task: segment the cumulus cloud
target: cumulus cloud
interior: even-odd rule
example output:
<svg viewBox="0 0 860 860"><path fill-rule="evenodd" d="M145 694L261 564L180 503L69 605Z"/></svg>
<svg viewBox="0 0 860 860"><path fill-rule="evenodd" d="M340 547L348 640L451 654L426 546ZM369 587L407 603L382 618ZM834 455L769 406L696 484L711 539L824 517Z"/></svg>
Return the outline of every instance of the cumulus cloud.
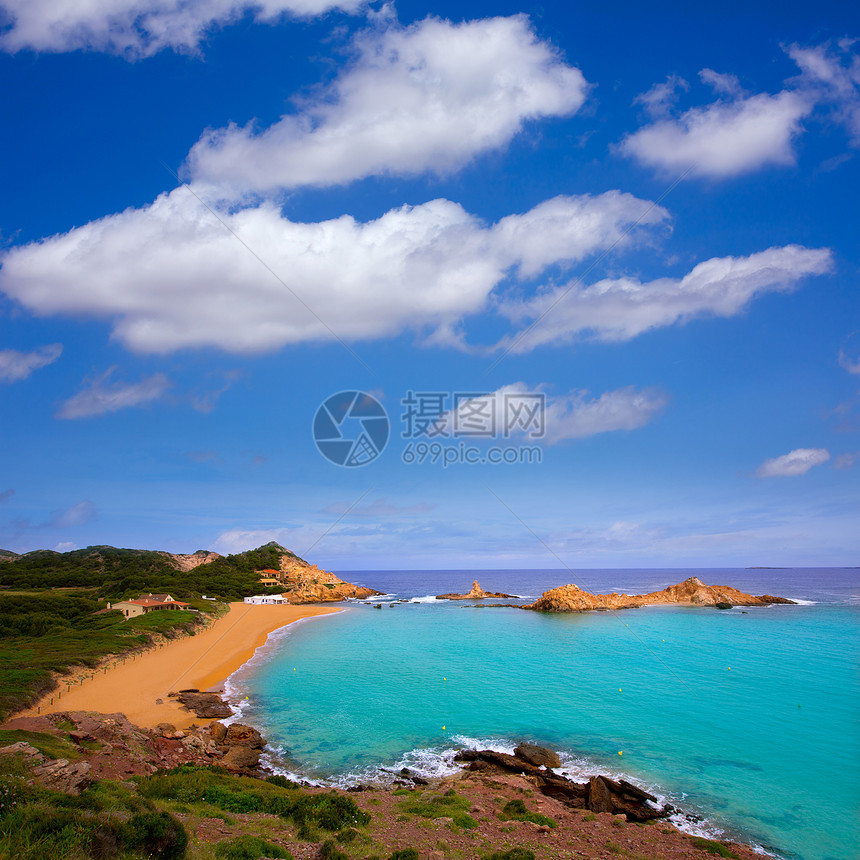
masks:
<svg viewBox="0 0 860 860"><path fill-rule="evenodd" d="M654 388L638 390L631 386L609 391L593 398L587 390L574 390L564 395L555 396L546 394L543 386L532 388L519 381L503 387L491 393L460 401L455 412L447 413L442 420L446 428L468 428L470 423L482 420L489 427L491 420L495 438L515 435L550 445L619 430L634 430L646 425L668 405L668 395Z"/></svg>
<svg viewBox="0 0 860 860"><path fill-rule="evenodd" d="M112 367L100 375L87 381L84 388L76 394L62 403L57 413L57 418L68 419L85 418L118 411L125 408L140 406L153 402L163 396L173 383L163 374L157 373L136 383L129 384L117 381L111 383L110 378L117 368Z"/></svg>
<svg viewBox="0 0 860 860"><path fill-rule="evenodd" d="M40 348L34 351L26 353L10 349L0 351L0 381L9 382L19 381L27 378L36 370L51 364L59 358L62 352L62 344L52 344Z"/></svg>
<svg viewBox="0 0 860 860"><path fill-rule="evenodd" d="M65 314L103 318L114 323L113 336L135 352L164 353L187 347L213 347L236 353L261 353L299 342L330 340L332 329L341 339L353 341L395 335L409 329L445 327L484 308L491 290L509 275L530 278L551 265L574 262L617 243L635 222L643 230L659 225L668 218L666 210L621 192L555 198L489 227L451 201L439 200L392 210L376 220L361 224L349 215L319 223L289 222L271 202L221 215L223 225L182 187L144 207L109 216L58 236L9 250L0 259L0 290L40 315ZM257 250L283 282L266 272L249 248ZM162 392L166 379L149 380L148 392Z"/></svg>
<svg viewBox="0 0 860 860"><path fill-rule="evenodd" d="M209 30L235 22L251 13L257 22L273 23L285 16L305 18L320 15L332 9L354 12L364 5L364 0L90 0L86 3L75 0L0 0L0 10L6 13L10 26L0 37L0 49L11 52L27 49L48 52L61 52L86 49L126 55L131 58L150 56L165 48L193 52Z"/></svg>
<svg viewBox="0 0 860 860"><path fill-rule="evenodd" d="M499 345L514 352L524 352L546 343L585 339L623 342L651 329L684 322L705 315L728 317L738 314L756 297L765 293L791 290L803 276L827 273L832 267L830 250L790 245L771 249L744 257L713 258L698 265L682 278L662 278L646 283L630 278L606 279L589 286L578 284L561 286L524 301L509 301L501 304L500 311L513 320L530 323L520 334L503 339Z"/></svg>
<svg viewBox="0 0 860 860"><path fill-rule="evenodd" d="M333 83L301 106L301 113L287 115L267 129L234 125L205 133L189 154L186 173L197 183L216 186L227 196L303 186L330 186L373 175L414 175L427 171L448 172L467 164L476 154L504 146L531 119L569 115L577 111L585 99L588 86L580 71L566 64L550 44L538 38L525 15L453 23L431 17L405 28L394 22L355 37L356 59Z"/></svg>
<svg viewBox="0 0 860 860"><path fill-rule="evenodd" d="M835 44L829 43L812 47L790 46L785 50L800 69L800 75L786 81L785 89L775 94L761 93L750 95L744 92L736 76L703 68L698 77L720 97L711 104L691 108L677 116L670 115L683 79L672 77L638 97L636 101L645 105L654 121L624 138L618 146L620 152L652 167L672 173L687 171L696 176L720 179L740 175L768 165L792 165L795 161L795 141L803 130L802 121L821 108L827 109L832 117L847 128L854 145L860 145L860 58L854 49L859 40L843 39Z"/></svg>
<svg viewBox="0 0 860 860"><path fill-rule="evenodd" d="M795 92L783 91L776 95L762 94L717 101L705 107L692 108L676 118L659 120L624 138L619 146L621 153L635 158L646 165L674 173L688 171L697 176L721 179L749 172L768 164L785 165L794 163L793 139L801 131L801 120L811 112L814 105L810 100Z"/></svg>
<svg viewBox="0 0 860 860"><path fill-rule="evenodd" d="M778 477L790 477L804 475L813 467L822 464L830 459L830 453L825 449L812 449L800 448L778 457L766 460L756 469L756 475L761 478Z"/></svg>

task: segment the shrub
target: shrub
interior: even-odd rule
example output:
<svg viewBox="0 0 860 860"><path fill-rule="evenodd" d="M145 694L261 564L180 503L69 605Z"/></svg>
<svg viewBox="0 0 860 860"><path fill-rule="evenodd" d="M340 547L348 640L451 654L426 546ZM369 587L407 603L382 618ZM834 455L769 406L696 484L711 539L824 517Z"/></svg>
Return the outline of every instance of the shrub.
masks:
<svg viewBox="0 0 860 860"><path fill-rule="evenodd" d="M418 851L414 848L408 848L393 852L388 860L420 860Z"/></svg>
<svg viewBox="0 0 860 860"><path fill-rule="evenodd" d="M691 840L692 845L697 848L718 856L725 858L733 858L733 860L737 860L737 855L726 846L721 843L716 841L698 837L693 837Z"/></svg>
<svg viewBox="0 0 860 860"><path fill-rule="evenodd" d="M215 848L215 856L224 860L256 860L263 856L273 858L286 858L286 860L293 860L292 855L284 849L253 836L246 835L227 841L219 842Z"/></svg>
<svg viewBox="0 0 860 860"><path fill-rule="evenodd" d="M184 856L187 843L187 835L180 822L164 811L139 813L133 816L128 823L130 834L128 848L143 848L148 855L159 860L178 860Z"/></svg>
<svg viewBox="0 0 860 860"><path fill-rule="evenodd" d="M516 799L506 803L499 817L503 820L509 820L528 821L553 828L557 827L557 822L553 819L540 813L529 811L522 800Z"/></svg>
<svg viewBox="0 0 860 860"><path fill-rule="evenodd" d="M484 860L535 860L535 856L532 851L521 847L517 847L504 851L496 852L485 857Z"/></svg>
<svg viewBox="0 0 860 860"><path fill-rule="evenodd" d="M323 860L349 860L348 855L338 849L332 840L327 840L320 846L319 857Z"/></svg>

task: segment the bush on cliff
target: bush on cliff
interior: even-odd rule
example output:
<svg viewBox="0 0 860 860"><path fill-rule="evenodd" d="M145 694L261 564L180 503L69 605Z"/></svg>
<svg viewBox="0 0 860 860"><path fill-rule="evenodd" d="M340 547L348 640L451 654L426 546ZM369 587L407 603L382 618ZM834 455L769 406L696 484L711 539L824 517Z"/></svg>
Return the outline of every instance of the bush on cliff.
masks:
<svg viewBox="0 0 860 860"><path fill-rule="evenodd" d="M401 801L398 805L403 812L427 818L451 817L455 825L466 829L474 829L479 825L467 812L471 805L469 800L456 794L452 789L444 795L425 794L419 799L409 799Z"/></svg>
<svg viewBox="0 0 860 860"><path fill-rule="evenodd" d="M553 819L540 813L529 811L522 799L515 799L506 803L498 817L502 820L528 821L539 825L548 826L552 828L557 827L557 822Z"/></svg>
<svg viewBox="0 0 860 860"><path fill-rule="evenodd" d="M219 842L215 847L215 856L221 860L257 860L261 857L272 858L284 858L284 860L293 860L292 854L279 846L267 842L262 839L252 836L246 835L227 841Z"/></svg>

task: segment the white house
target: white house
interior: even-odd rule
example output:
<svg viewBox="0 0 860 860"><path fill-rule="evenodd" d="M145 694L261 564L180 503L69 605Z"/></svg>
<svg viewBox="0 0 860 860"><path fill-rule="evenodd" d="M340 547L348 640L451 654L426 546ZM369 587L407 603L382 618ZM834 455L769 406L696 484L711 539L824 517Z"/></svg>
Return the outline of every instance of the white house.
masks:
<svg viewBox="0 0 860 860"><path fill-rule="evenodd" d="M288 600L280 595L256 595L258 596L246 597L244 599L244 604L261 605L288 605Z"/></svg>

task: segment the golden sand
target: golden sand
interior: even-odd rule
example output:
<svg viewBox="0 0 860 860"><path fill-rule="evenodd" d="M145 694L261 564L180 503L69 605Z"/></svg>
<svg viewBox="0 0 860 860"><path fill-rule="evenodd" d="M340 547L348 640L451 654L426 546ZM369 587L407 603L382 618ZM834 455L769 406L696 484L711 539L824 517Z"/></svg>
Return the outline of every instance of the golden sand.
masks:
<svg viewBox="0 0 860 860"><path fill-rule="evenodd" d="M270 633L298 620L341 611L330 607L255 605L231 603L229 612L197 635L177 640L119 663L97 670L93 677L68 687L61 682L60 691L46 697L35 707L17 716L31 716L62 711L91 711L103 713L123 713L133 724L151 728L162 722L171 723L178 728L209 722L183 709L175 700L167 697L168 692L191 688L205 690L217 687L253 656L257 648L265 643Z"/></svg>

